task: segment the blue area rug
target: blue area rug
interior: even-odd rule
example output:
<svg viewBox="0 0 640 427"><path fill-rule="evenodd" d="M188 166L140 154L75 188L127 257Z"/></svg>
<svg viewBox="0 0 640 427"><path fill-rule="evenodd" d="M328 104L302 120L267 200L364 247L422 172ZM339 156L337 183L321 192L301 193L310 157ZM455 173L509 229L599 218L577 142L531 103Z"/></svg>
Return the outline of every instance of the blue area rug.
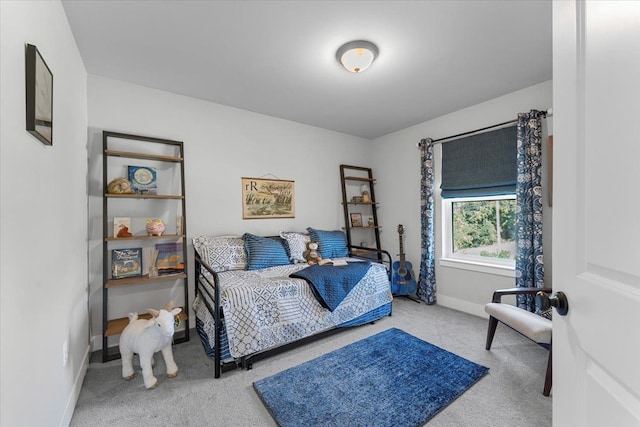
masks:
<svg viewBox="0 0 640 427"><path fill-rule="evenodd" d="M421 426L459 396L488 372L488 368L470 361L417 338L401 330L392 328L327 354L254 383L254 388L278 424L283 427L340 426L395 426Z"/></svg>

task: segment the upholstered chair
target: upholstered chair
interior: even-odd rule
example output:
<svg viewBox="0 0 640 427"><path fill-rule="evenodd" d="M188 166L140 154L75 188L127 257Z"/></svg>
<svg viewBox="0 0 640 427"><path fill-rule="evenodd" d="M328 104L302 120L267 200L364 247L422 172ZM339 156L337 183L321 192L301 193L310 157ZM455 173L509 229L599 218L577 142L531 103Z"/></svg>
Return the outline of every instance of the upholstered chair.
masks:
<svg viewBox="0 0 640 427"><path fill-rule="evenodd" d="M549 350L548 360L545 381L543 391L543 396L549 396L552 384L552 321L548 318L543 316L517 307L513 305L501 302L502 296L524 294L535 295L539 292L550 293L553 291L549 288L526 288L514 288L495 291L491 303L486 304L485 310L490 316L487 335L486 345L486 349L490 350L498 322L502 323Z"/></svg>

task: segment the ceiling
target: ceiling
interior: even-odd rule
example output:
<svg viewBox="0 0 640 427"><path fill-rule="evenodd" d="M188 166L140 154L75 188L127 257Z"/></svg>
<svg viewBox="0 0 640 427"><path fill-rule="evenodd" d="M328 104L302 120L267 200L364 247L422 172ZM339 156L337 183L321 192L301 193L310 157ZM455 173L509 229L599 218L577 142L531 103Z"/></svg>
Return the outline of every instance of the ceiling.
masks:
<svg viewBox="0 0 640 427"><path fill-rule="evenodd" d="M133 83L357 136L372 139L552 78L551 0L487 1L483 0L457 1L98 1L63 0L63 4L88 73ZM335 52L343 43L358 39L370 40L379 47L379 56L372 66L361 74L348 73L336 60Z"/></svg>

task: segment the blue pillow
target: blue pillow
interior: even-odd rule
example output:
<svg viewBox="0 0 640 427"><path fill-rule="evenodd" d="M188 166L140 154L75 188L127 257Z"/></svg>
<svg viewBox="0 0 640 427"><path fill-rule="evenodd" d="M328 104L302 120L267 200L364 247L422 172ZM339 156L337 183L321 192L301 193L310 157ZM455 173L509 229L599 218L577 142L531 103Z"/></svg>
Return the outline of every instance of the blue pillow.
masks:
<svg viewBox="0 0 640 427"><path fill-rule="evenodd" d="M279 242L273 239L257 236L246 232L243 237L247 254L247 270L253 270L277 266L291 264L283 245Z"/></svg>
<svg viewBox="0 0 640 427"><path fill-rule="evenodd" d="M318 243L318 252L322 258L336 258L349 256L345 233L339 230L333 231L328 231L318 230L308 227L307 230L309 233L312 242Z"/></svg>

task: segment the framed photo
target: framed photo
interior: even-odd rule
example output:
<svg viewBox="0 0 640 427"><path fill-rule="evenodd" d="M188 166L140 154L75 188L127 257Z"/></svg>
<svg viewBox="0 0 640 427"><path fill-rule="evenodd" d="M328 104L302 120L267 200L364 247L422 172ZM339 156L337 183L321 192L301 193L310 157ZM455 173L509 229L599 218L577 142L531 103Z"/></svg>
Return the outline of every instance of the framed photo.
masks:
<svg viewBox="0 0 640 427"><path fill-rule="evenodd" d="M27 44L26 49L25 78L26 76L26 130L46 145L52 145L53 141L52 136L52 128L53 122L52 118L53 102L53 75L35 45Z"/></svg>
<svg viewBox="0 0 640 427"><path fill-rule="evenodd" d="M350 216L351 223L351 227L361 227L363 226L362 219L362 215L359 213L351 213Z"/></svg>
<svg viewBox="0 0 640 427"><path fill-rule="evenodd" d="M149 194L153 195L157 194L157 173L155 168L144 166L128 166L128 177L133 191L138 194Z"/></svg>
<svg viewBox="0 0 640 427"><path fill-rule="evenodd" d="M185 269L183 254L183 246L181 242L175 242L171 243L164 243L156 244L155 247L158 252L156 263L157 270L159 275L165 275L183 273Z"/></svg>
<svg viewBox="0 0 640 427"><path fill-rule="evenodd" d="M294 181L274 179L252 178L242 177L242 201L243 219L261 219L284 218L295 218L295 194Z"/></svg>
<svg viewBox="0 0 640 427"><path fill-rule="evenodd" d="M113 237L117 238L128 237L132 237L131 226L131 217L114 217L113 220L114 229L113 233Z"/></svg>

